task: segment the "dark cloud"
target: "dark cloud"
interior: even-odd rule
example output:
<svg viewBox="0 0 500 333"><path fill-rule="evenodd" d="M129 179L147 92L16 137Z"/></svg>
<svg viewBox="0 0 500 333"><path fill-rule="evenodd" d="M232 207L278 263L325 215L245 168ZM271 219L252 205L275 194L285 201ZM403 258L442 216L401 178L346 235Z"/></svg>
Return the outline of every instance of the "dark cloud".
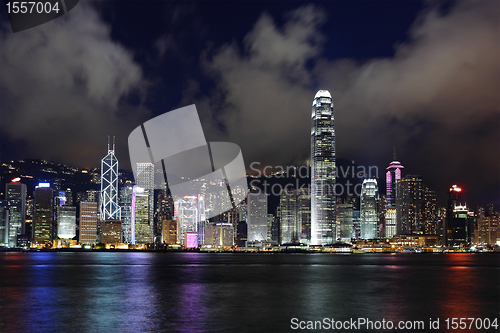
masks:
<svg viewBox="0 0 500 333"><path fill-rule="evenodd" d="M0 59L2 74L0 78L1 116L1 131L13 142L23 141L24 156L48 159L77 165L94 166L105 154L107 134L117 135L119 141L125 143L130 131L148 116L149 112L141 106L147 84L143 77L141 67L134 62L132 53L111 39L109 26L105 24L91 6L84 2L62 17L44 25L15 34L8 32L0 34ZM122 160L128 160L128 154L121 152L119 156Z"/></svg>
<svg viewBox="0 0 500 333"><path fill-rule="evenodd" d="M293 163L302 164L309 156L310 107L316 89L329 89L334 97L338 156L356 160L368 164L386 165L391 161L393 146L397 147L399 159L405 164L407 173L421 174L430 185L443 192L452 183L461 183L477 196L489 195L492 200L499 200L500 130L500 13L498 1L458 2L444 13L439 7L431 5L419 16L409 31L409 41L396 46L394 57L374 59L360 63L351 59L332 60L322 57L322 43L328 43L327 35L321 32L322 10L308 6L291 13L283 27L278 27L269 15L263 15L244 39L242 49L235 43L225 45L204 60L206 68L218 82L218 88L208 97L200 98L198 102L209 137L236 142L242 146L246 162L257 161L273 164Z"/></svg>

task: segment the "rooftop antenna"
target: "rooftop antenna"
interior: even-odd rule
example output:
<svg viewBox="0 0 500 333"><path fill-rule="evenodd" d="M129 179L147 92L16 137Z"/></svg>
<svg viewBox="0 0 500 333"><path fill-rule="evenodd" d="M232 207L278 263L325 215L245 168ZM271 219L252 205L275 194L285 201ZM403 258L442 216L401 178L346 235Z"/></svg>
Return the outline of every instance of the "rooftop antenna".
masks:
<svg viewBox="0 0 500 333"><path fill-rule="evenodd" d="M113 152L115 149L115 136L113 136Z"/></svg>
<svg viewBox="0 0 500 333"><path fill-rule="evenodd" d="M110 137L108 134L108 141L107 146L109 152L110 149Z"/></svg>
<svg viewBox="0 0 500 333"><path fill-rule="evenodd" d="M394 146L393 160L396 161L397 160L396 149Z"/></svg>

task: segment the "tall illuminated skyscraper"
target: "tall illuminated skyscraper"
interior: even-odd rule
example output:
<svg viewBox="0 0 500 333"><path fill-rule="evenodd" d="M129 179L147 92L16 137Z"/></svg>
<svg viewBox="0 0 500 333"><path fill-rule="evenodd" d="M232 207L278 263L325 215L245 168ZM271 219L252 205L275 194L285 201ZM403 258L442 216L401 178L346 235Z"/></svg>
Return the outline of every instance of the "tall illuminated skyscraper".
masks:
<svg viewBox="0 0 500 333"><path fill-rule="evenodd" d="M379 194L378 187L376 179L365 179L362 185L360 205L361 222L360 229L360 237L363 239L371 239L378 238L378 224L379 220L378 213L378 208Z"/></svg>
<svg viewBox="0 0 500 333"><path fill-rule="evenodd" d="M311 183L312 187L311 196L311 244L316 245L331 243L336 239L335 214L335 195L334 191L335 183L335 132L333 106L331 94L326 90L319 90L315 95L312 106L311 125Z"/></svg>
<svg viewBox="0 0 500 333"><path fill-rule="evenodd" d="M101 161L101 181L100 204L100 220L104 221L109 219L114 220L120 220L120 207L118 204L118 161L114 153L115 147L113 136L113 144L111 150L108 136L108 153Z"/></svg>

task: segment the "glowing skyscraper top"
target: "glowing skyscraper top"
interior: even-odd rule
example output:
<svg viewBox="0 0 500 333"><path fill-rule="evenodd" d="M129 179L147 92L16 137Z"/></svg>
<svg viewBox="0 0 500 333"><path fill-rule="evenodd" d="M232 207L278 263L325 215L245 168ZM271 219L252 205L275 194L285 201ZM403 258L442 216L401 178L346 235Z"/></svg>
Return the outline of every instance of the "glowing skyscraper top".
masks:
<svg viewBox="0 0 500 333"><path fill-rule="evenodd" d="M396 203L396 187L397 181L401 180L402 177L401 172L404 167L400 162L396 160L396 152L394 148L393 160L390 164L386 169L387 170L386 175L386 187L387 207L395 207Z"/></svg>

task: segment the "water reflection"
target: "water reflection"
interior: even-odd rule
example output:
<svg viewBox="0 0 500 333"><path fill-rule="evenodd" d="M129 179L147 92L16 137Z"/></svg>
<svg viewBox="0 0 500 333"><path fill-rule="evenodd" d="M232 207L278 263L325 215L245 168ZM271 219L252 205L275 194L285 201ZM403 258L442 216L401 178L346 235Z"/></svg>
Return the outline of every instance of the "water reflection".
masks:
<svg viewBox="0 0 500 333"><path fill-rule="evenodd" d="M149 331L180 332L275 332L290 331L290 320L294 317L304 320L367 318L374 320L428 320L432 318L472 317L481 318L497 316L500 297L498 255L377 255L267 255L263 254L231 255L188 253L114 253L0 253L0 314L0 331L55 331L74 330L80 332L111 331L138 332Z"/></svg>

